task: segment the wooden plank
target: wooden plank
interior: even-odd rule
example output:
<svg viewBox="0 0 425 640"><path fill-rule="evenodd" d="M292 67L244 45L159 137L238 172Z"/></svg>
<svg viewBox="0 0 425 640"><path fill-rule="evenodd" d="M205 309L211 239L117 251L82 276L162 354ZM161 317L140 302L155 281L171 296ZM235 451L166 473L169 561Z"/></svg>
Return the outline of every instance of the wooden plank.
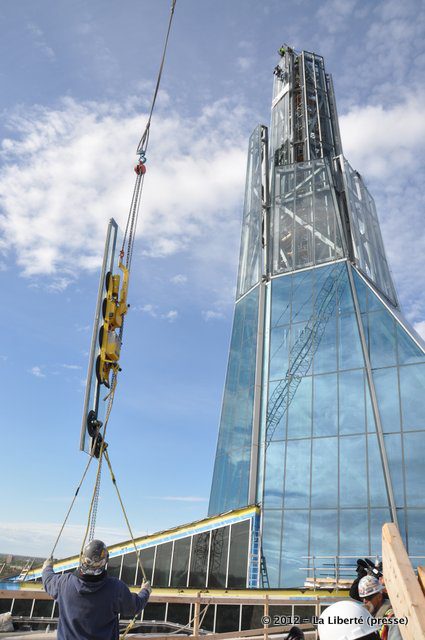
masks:
<svg viewBox="0 0 425 640"><path fill-rule="evenodd" d="M386 587L396 618L407 618L407 624L398 626L404 640L417 640L425 638L425 598L414 572L401 538L399 531L394 523L388 523L383 526L382 533L382 554L384 575Z"/></svg>
<svg viewBox="0 0 425 640"><path fill-rule="evenodd" d="M255 629L240 631L235 631L223 633L203 635L195 635L187 636L185 637L191 640L229 640L241 638L247 639L250 638L264 638L264 628L258 628L260 629ZM292 627L292 626L279 626L269 627L268 632L270 636L277 634L287 633ZM310 624L302 624L298 627L308 634L310 630L315 634L314 626ZM155 640L169 640L171 636L168 634L163 636L155 636ZM132 634L132 640L146 638L146 635L140 634Z"/></svg>
<svg viewBox="0 0 425 640"><path fill-rule="evenodd" d="M418 577L419 583L424 594L425 596L425 566L419 566L418 569Z"/></svg>
<svg viewBox="0 0 425 640"><path fill-rule="evenodd" d="M51 600L52 598L46 592L42 591L32 591L28 590L12 589L10 590L0 590L0 599L22 599Z"/></svg>

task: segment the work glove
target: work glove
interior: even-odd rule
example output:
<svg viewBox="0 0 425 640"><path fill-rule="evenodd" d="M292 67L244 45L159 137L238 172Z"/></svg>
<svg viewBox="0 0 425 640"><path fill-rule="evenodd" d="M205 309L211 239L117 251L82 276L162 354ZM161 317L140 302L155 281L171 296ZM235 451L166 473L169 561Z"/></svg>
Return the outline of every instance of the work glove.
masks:
<svg viewBox="0 0 425 640"><path fill-rule="evenodd" d="M44 562L42 566L42 570L46 569L48 567L53 567L54 562L53 557L48 557Z"/></svg>
<svg viewBox="0 0 425 640"><path fill-rule="evenodd" d="M141 586L141 590L147 590L150 596L152 590L151 586L151 582L148 580L146 581L144 581Z"/></svg>

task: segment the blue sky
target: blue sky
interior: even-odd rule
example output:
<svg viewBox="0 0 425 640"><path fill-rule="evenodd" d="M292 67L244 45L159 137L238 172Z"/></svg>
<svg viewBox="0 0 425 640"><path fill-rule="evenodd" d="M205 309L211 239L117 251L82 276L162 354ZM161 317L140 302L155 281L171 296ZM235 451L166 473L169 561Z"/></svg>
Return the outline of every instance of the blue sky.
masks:
<svg viewBox="0 0 425 640"><path fill-rule="evenodd" d="M127 318L122 355L122 372L109 429L110 455L134 531L139 535L206 516L232 320L248 136L258 122L268 124L273 70L282 42L324 55L327 69L333 75L345 154L352 165L362 173L376 201L389 261L405 313L412 324L425 336L423 186L425 128L424 107L424 5L418 0L324 0L178 0L162 86L152 126L146 179L130 289L131 311ZM130 202L136 146L143 130L155 80L170 6L168 0L54 0L24 0L0 5L0 76L2 84L0 139L0 274L3 288L2 341L0 355L2 382L2 468L5 489L1 498L0 551L48 555L87 458L78 449L87 360L98 281L98 271L107 221L112 216L123 225ZM98 535L110 543L128 536L105 472L98 521ZM80 498L56 554L65 555L79 550L92 476Z"/></svg>

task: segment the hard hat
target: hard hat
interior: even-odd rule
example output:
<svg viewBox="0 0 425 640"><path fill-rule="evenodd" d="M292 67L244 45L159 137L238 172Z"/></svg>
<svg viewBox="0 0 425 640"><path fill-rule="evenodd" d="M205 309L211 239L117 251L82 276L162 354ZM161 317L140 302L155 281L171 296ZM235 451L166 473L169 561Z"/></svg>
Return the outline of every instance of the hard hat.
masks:
<svg viewBox="0 0 425 640"><path fill-rule="evenodd" d="M367 575L362 577L358 585L358 590L360 598L365 598L381 592L384 588L377 578L371 575Z"/></svg>
<svg viewBox="0 0 425 640"><path fill-rule="evenodd" d="M99 540L93 540L85 545L81 558L80 567L82 573L88 575L98 575L104 571L109 557L109 553L105 544Z"/></svg>
<svg viewBox="0 0 425 640"><path fill-rule="evenodd" d="M360 603L351 601L341 601L333 604L326 608L322 613L318 622L318 631L320 640L351 640L366 639L371 640L375 638L379 639L379 625L372 623L372 619L370 613Z"/></svg>

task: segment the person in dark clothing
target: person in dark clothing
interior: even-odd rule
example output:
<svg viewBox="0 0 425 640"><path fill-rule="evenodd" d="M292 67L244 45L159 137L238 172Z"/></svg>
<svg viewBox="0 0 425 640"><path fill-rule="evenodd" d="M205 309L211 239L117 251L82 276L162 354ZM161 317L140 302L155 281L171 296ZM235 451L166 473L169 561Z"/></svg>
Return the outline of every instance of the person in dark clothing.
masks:
<svg viewBox="0 0 425 640"><path fill-rule="evenodd" d="M350 588L349 594L352 599L362 602L362 599L359 594L358 587L360 581L364 576L369 575L373 575L383 583L382 562L380 562L375 564L370 560L366 558L364 559L358 559L356 568L357 578L353 582Z"/></svg>
<svg viewBox="0 0 425 640"><path fill-rule="evenodd" d="M124 582L117 578L108 576L106 569L109 554L104 543L99 540L93 540L85 546L79 568L74 573L55 574L53 568L53 559L49 558L43 565L42 580L45 591L58 602L60 609L57 636L57 640L119 640L119 628L118 615L131 619L147 605L151 590L149 581L143 583L139 594L132 593Z"/></svg>

